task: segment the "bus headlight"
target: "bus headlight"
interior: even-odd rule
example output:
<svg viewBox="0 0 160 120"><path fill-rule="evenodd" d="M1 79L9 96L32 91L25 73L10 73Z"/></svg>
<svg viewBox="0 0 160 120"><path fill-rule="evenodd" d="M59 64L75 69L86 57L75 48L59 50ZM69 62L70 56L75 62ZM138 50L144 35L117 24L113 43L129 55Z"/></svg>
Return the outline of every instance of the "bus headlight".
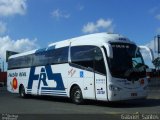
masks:
<svg viewBox="0 0 160 120"><path fill-rule="evenodd" d="M114 85L110 85L109 88L111 91L120 91L122 89Z"/></svg>

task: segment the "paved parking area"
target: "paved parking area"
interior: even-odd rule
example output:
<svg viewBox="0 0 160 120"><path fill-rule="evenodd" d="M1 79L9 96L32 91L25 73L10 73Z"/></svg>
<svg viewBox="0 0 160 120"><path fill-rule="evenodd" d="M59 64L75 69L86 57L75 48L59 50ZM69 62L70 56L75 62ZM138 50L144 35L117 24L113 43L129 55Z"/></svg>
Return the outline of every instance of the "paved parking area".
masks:
<svg viewBox="0 0 160 120"><path fill-rule="evenodd" d="M159 109L160 111L160 95L159 91L151 91L149 94L148 99L144 100L137 100L129 101L115 102L111 103L111 102L88 101L83 105L76 105L70 102L70 100L66 98L48 97L50 96L44 97L41 96L37 97L33 96L33 97L25 99L20 98L18 94L14 94L7 92L5 88L0 87L0 111L1 115L5 116L6 114L21 115L19 116L23 115L22 117L27 114L29 116L34 115L38 116L45 115L45 117L49 115L51 117L53 117L53 115L57 115L57 117L60 117L56 114L62 114L68 116L69 118L72 116L76 117L77 113L80 116L86 115L87 119L87 116L92 117L91 115L96 116L96 115L100 117L101 115L105 117L104 118L108 117L117 118L121 118L123 114L158 114L160 118ZM44 117L39 117L42 118ZM93 119L95 118L94 116Z"/></svg>

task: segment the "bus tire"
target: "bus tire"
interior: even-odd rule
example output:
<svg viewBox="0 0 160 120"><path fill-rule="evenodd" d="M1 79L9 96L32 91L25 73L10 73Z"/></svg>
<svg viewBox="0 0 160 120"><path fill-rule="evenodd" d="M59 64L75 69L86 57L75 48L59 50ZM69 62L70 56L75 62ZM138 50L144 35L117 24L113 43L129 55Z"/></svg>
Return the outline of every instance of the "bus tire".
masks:
<svg viewBox="0 0 160 120"><path fill-rule="evenodd" d="M19 89L19 93L20 97L25 98L27 96L25 92L25 89L23 85L21 85Z"/></svg>
<svg viewBox="0 0 160 120"><path fill-rule="evenodd" d="M71 90L71 95L70 96L73 103L78 104L82 104L84 102L82 92L80 88L78 87L80 86L74 86Z"/></svg>

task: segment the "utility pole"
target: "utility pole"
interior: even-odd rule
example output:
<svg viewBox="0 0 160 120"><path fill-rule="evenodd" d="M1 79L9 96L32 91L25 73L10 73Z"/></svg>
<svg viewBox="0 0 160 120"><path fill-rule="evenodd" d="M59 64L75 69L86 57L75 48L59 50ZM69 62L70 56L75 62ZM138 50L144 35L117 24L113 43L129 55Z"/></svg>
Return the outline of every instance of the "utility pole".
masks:
<svg viewBox="0 0 160 120"><path fill-rule="evenodd" d="M0 72L2 72L1 65L1 61L0 63ZM1 57L0 59L1 60Z"/></svg>
<svg viewBox="0 0 160 120"><path fill-rule="evenodd" d="M4 68L4 60L3 63L3 73L5 71Z"/></svg>
<svg viewBox="0 0 160 120"><path fill-rule="evenodd" d="M3 62L2 58L0 58L0 72L4 72L4 60Z"/></svg>

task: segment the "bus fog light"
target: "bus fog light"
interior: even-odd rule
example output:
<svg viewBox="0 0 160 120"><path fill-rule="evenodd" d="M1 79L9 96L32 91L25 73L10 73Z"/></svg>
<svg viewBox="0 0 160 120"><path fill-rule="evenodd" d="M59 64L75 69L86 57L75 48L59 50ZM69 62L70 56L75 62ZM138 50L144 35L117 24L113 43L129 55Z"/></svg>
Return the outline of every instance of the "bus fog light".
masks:
<svg viewBox="0 0 160 120"><path fill-rule="evenodd" d="M110 85L109 88L111 91L120 91L122 89L118 87L113 85Z"/></svg>

